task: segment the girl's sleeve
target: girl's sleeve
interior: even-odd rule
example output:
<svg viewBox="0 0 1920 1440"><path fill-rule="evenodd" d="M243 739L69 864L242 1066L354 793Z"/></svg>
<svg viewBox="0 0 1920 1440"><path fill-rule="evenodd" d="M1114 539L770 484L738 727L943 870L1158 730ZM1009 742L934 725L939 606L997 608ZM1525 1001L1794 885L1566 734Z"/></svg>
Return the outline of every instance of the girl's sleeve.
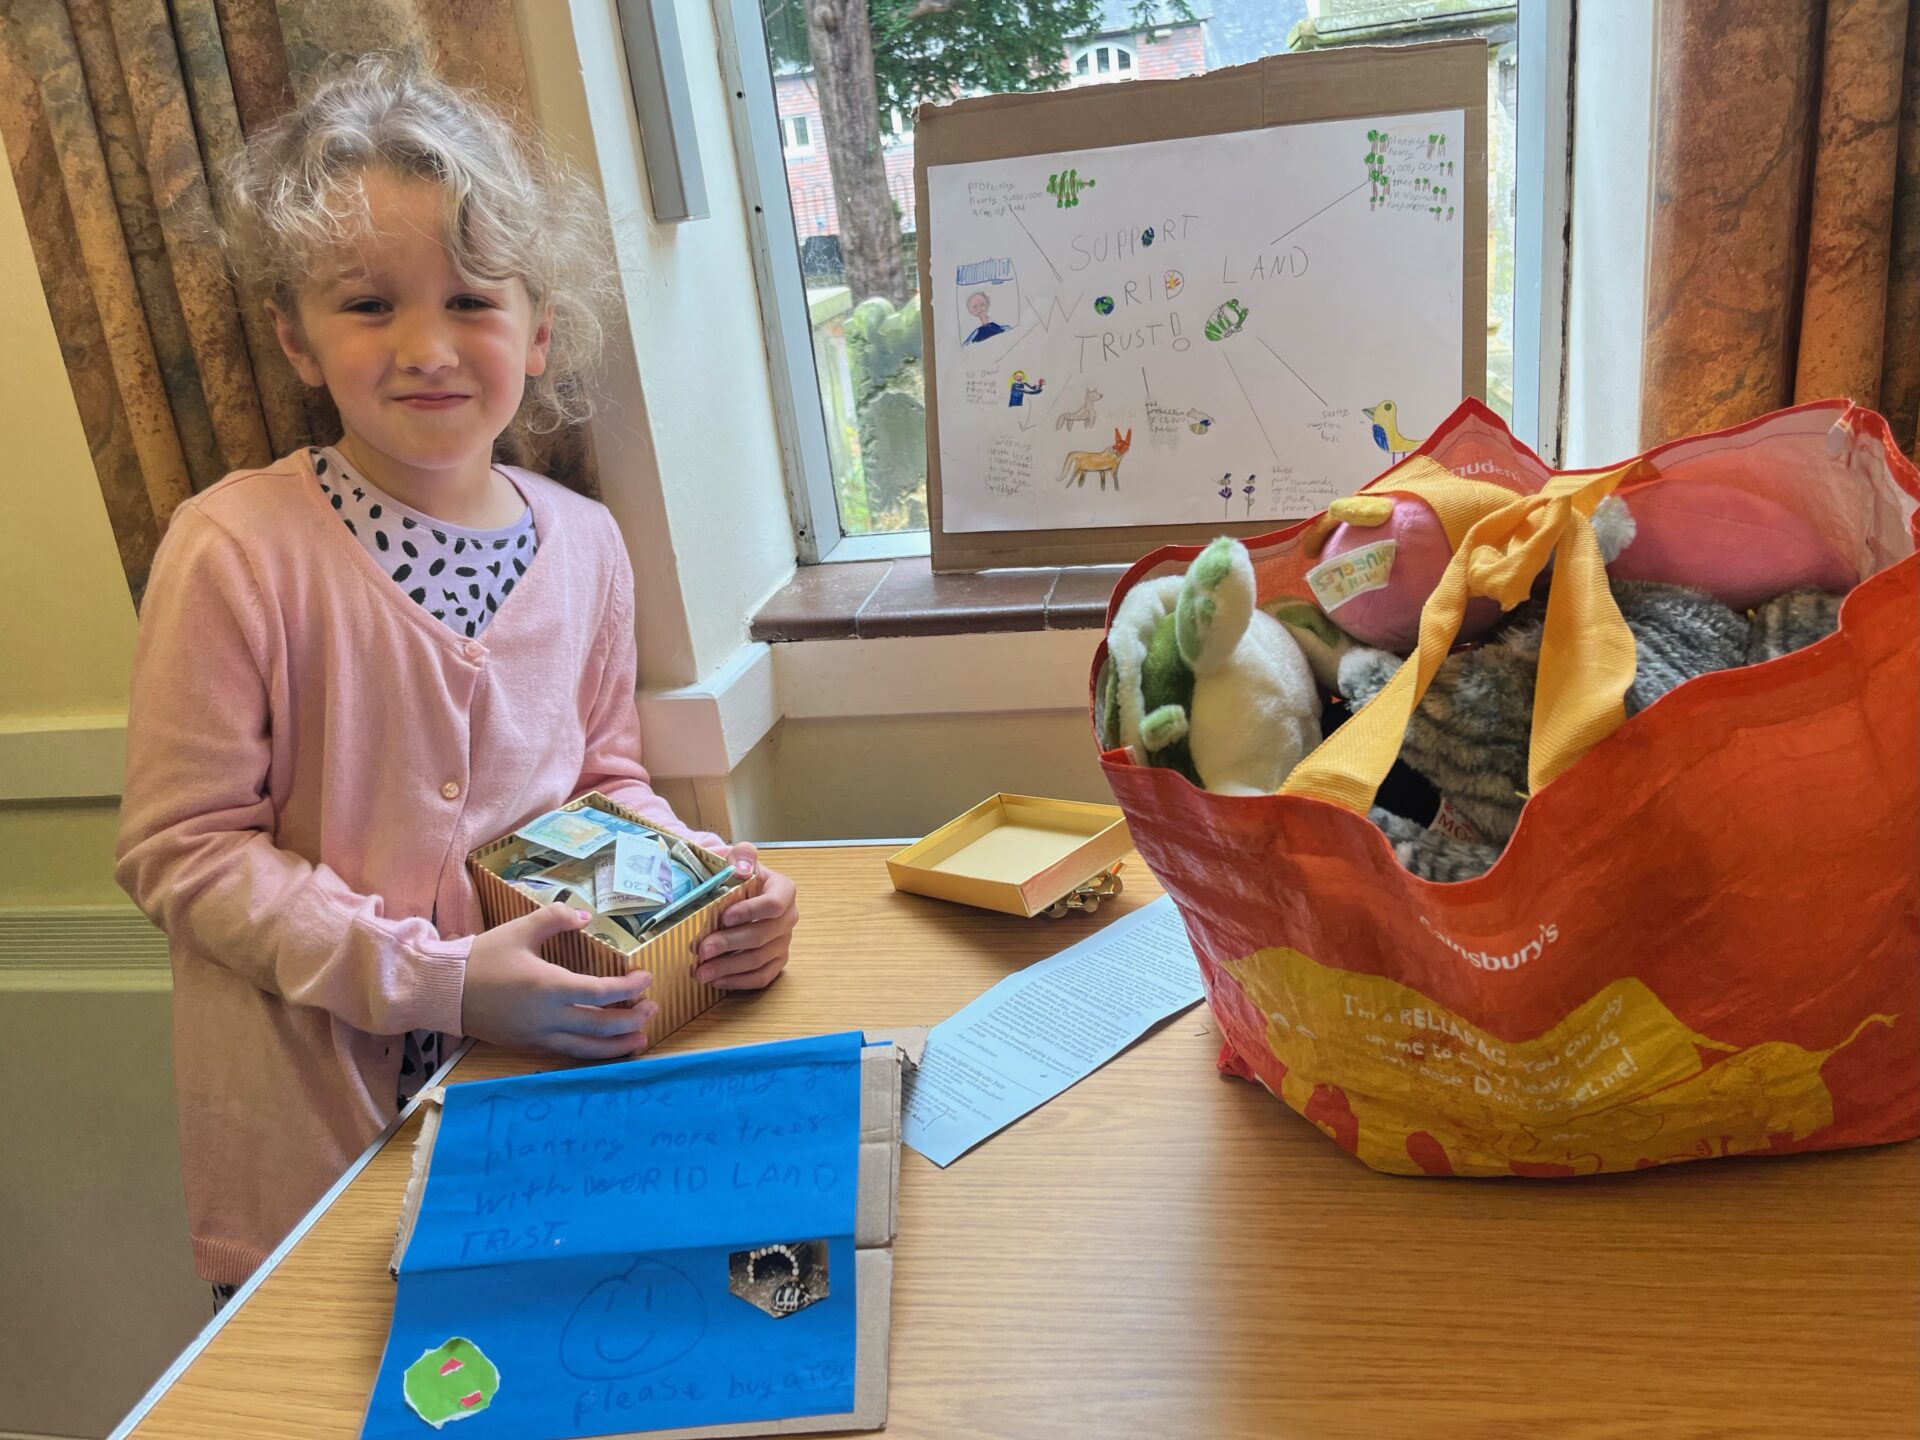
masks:
<svg viewBox="0 0 1920 1440"><path fill-rule="evenodd" d="M652 789L648 773L640 763L640 727L636 700L637 672L632 571L624 549L616 540L616 573L595 651L600 658L597 677L589 675L586 752L575 796L595 789L661 827L723 855L729 843L717 834L692 829L675 814L668 802Z"/></svg>
<svg viewBox="0 0 1920 1440"><path fill-rule="evenodd" d="M274 810L268 795L270 646L259 589L236 540L193 506L177 512L153 564L135 653L116 879L146 914L173 940L226 966L257 987L297 1004L321 1007L362 1032L391 1035L421 1028L459 1034L462 991L471 939L443 940L428 920L388 918L379 897L356 893L336 872L274 845Z"/></svg>

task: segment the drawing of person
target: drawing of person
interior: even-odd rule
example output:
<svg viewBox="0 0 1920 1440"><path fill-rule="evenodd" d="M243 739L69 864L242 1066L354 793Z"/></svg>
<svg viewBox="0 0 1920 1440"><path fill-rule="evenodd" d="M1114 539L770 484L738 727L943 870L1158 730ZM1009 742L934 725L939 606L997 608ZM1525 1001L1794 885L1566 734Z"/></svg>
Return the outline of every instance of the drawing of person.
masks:
<svg viewBox="0 0 1920 1440"><path fill-rule="evenodd" d="M1027 384L1025 370L1016 370L1011 377L1009 400L1009 406L1016 408L1023 406L1026 396L1038 396L1044 389L1044 378L1035 384Z"/></svg>
<svg viewBox="0 0 1920 1440"><path fill-rule="evenodd" d="M989 320L990 298L985 292L975 292L966 300L966 308L976 321L976 327L963 339L962 344L976 343L1006 332L1010 327Z"/></svg>

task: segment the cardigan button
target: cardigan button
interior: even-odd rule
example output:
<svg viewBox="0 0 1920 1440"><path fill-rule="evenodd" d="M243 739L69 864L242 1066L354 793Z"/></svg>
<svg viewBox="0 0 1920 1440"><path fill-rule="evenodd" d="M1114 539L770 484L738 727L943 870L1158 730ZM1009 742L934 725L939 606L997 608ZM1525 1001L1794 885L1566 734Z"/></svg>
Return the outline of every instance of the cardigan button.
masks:
<svg viewBox="0 0 1920 1440"><path fill-rule="evenodd" d="M441 788L441 793L446 799L451 800L458 798L461 792L461 787L457 782L449 780Z"/></svg>
<svg viewBox="0 0 1920 1440"><path fill-rule="evenodd" d="M478 660L484 653L483 647L475 641L469 641L463 647L464 653L468 659Z"/></svg>

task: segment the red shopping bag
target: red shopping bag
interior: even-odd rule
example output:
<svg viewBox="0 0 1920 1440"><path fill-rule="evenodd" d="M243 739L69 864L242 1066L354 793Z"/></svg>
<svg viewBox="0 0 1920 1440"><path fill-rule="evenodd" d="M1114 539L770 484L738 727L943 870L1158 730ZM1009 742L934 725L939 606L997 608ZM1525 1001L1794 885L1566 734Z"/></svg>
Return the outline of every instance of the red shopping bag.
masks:
<svg viewBox="0 0 1920 1440"><path fill-rule="evenodd" d="M1468 483L1502 487L1456 556L1460 594L1437 590L1422 616L1423 652L1402 669L1398 714L1387 693L1339 729L1272 796L1222 797L1114 750L1101 761L1143 857L1183 913L1225 1041L1221 1066L1260 1082L1374 1169L1411 1174L1578 1175L1739 1153L1777 1153L1898 1141L1920 1133L1920 476L1877 415L1839 401L1798 407L1733 429L1667 444L1614 471L1557 476L1471 400L1370 491ZM1582 611L1579 593L1606 585L1584 516L1608 489L1708 481L1747 489L1786 506L1852 560L1862 578L1842 606L1838 632L1776 661L1694 678L1623 724L1589 681L1620 658L1606 631L1610 601ZM1550 552L1556 556L1547 630L1562 663L1536 694L1532 793L1505 853L1485 876L1445 885L1407 873L1364 813L1400 735L1347 735L1378 709L1372 726L1403 726L1419 678L1452 642L1448 610L1495 572L1520 594ZM1309 521L1250 543L1263 602L1307 593ZM1196 549L1170 546L1134 566L1116 590L1184 567Z"/></svg>

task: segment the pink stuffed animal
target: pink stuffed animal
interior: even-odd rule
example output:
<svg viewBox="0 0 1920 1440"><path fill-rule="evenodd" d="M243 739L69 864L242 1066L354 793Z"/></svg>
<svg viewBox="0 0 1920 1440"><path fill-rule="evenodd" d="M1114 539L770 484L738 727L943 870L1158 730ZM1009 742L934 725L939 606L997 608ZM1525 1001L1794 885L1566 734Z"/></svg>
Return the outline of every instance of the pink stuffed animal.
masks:
<svg viewBox="0 0 1920 1440"><path fill-rule="evenodd" d="M1733 486L1704 481L1656 480L1619 494L1633 520L1631 539L1609 562L1613 578L1681 584L1700 590L1742 613L1791 590L1810 587L1841 595L1861 579L1854 566L1805 522L1778 503Z"/></svg>
<svg viewBox="0 0 1920 1440"><path fill-rule="evenodd" d="M1594 525L1612 577L1685 585L1704 592L1731 608L1744 612L1781 594L1806 586L1843 594L1860 579L1854 568L1832 545L1784 506L1736 487L1707 481L1655 480L1608 497L1595 514ZM1336 499L1327 516L1336 523L1307 579L1316 600L1335 623L1363 644L1404 655L1417 644L1421 610L1451 558L1452 549L1438 517L1424 502L1381 491ZM1457 639L1470 642L1483 636L1501 616L1498 604L1483 597L1470 601Z"/></svg>
<svg viewBox="0 0 1920 1440"><path fill-rule="evenodd" d="M1320 562L1305 576L1315 599L1335 623L1363 644L1404 655L1417 644L1421 609L1452 558L1452 547L1438 517L1423 500L1376 492L1337 499L1328 508L1328 517L1340 522L1322 547ZM1458 638L1463 641L1480 638L1502 614L1496 601L1481 597L1470 601Z"/></svg>

